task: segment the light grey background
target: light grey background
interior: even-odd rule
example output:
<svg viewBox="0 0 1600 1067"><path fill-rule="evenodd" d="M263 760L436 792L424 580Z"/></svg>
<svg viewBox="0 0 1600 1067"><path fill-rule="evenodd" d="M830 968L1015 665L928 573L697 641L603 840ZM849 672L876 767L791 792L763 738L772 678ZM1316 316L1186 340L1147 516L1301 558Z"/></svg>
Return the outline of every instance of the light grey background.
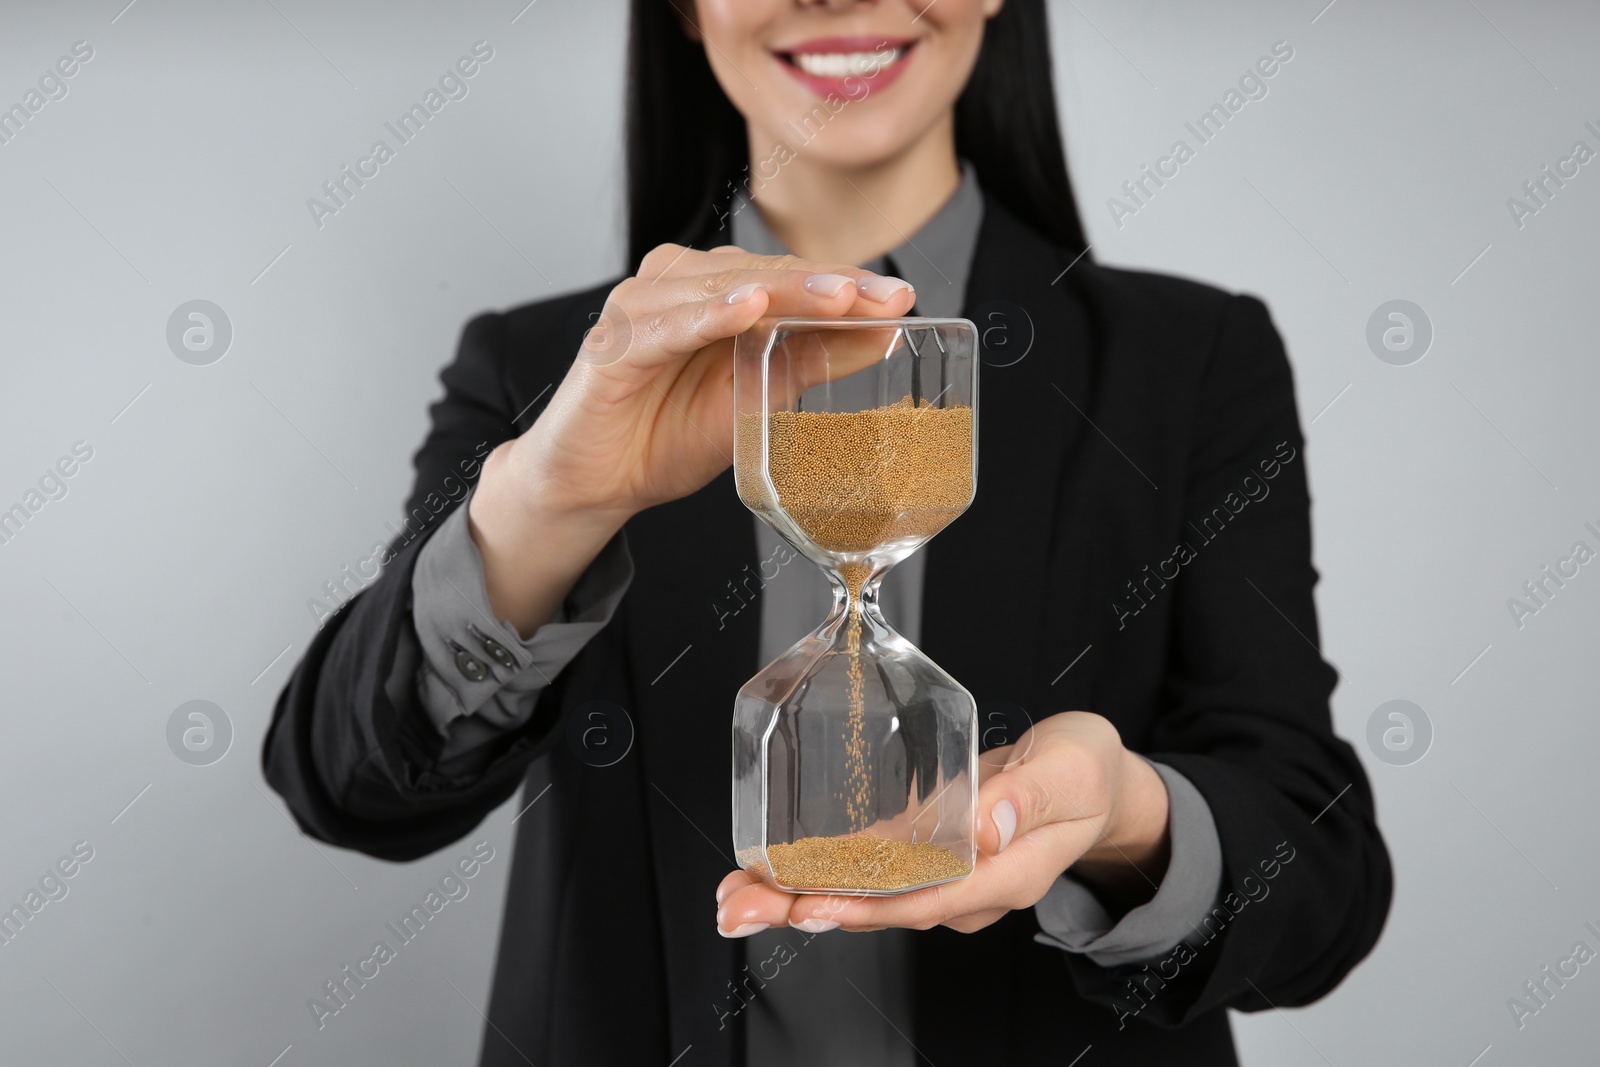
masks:
<svg viewBox="0 0 1600 1067"><path fill-rule="evenodd" d="M273 699L316 625L306 601L390 535L441 366L470 315L589 284L620 268L620 86L623 4L553 0L404 5L107 1L5 6L0 16L0 104L10 104L79 39L95 56L0 154L0 507L10 507L80 439L94 456L0 553L0 659L7 740L0 763L0 903L18 901L56 859L84 839L96 855L0 954L0 1033L7 1062L186 1064L470 1063L476 1055L518 799L464 841L414 865L390 865L306 842L260 780L257 752ZM1311 1009L1234 1018L1247 1065L1583 1063L1594 1059L1600 970L1586 966L1519 1032L1506 1002L1600 923L1595 822L1600 566L1588 566L1519 630L1505 603L1600 521L1594 307L1600 163L1590 164L1519 230L1505 201L1600 123L1595 5L1469 0L1166 4L1052 2L1061 97L1077 194L1099 259L1194 276L1265 297L1290 347L1309 444L1325 651L1342 672L1335 717L1367 762L1398 871L1394 909L1380 948L1332 995ZM498 850L483 872L320 1033L305 1003L481 840ZM480 39L495 57L339 214L317 229L304 203ZM1176 139L1280 39L1295 58L1135 215L1115 225L1105 202ZM1433 322L1432 350L1410 367L1384 364L1366 346L1367 317L1392 298L1416 302ZM1365 743L1368 716L1394 698L1417 703L1433 723L1432 751L1408 767L1380 762ZM168 315L195 298L216 302L233 323L231 350L209 367L180 362L166 344ZM225 709L233 747L210 766L181 762L167 746L168 717L197 698ZM1117 1062L1109 1046L1082 1062Z"/></svg>

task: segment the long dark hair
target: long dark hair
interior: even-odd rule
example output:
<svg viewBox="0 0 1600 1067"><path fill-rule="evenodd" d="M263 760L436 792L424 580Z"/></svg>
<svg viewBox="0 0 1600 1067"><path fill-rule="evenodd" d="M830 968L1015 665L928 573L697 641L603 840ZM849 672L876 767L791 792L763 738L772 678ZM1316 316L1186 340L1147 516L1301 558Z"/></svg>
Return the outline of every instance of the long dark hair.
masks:
<svg viewBox="0 0 1600 1067"><path fill-rule="evenodd" d="M627 132L629 266L635 266L651 248L668 241L687 244L715 227L749 162L745 122L716 81L701 44L688 39L674 5L681 0L633 0L629 60ZM1069 181L1055 107L1045 0L1008 0L987 25L976 67L955 106L956 153L973 164L985 192L1055 244L1078 254L1087 247Z"/></svg>

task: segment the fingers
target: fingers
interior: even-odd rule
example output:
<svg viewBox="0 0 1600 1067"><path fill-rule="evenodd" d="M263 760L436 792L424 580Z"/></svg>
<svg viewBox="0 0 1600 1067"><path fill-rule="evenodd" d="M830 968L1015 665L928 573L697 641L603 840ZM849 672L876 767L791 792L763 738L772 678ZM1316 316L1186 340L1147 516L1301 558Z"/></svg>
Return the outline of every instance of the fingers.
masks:
<svg viewBox="0 0 1600 1067"><path fill-rule="evenodd" d="M653 283L630 279L613 289L604 318L618 322L627 336L630 362L644 366L694 352L712 343L744 332L763 316L838 318L847 314L895 318L909 311L915 297L909 286L899 281L883 301L864 296L853 276L786 270L748 270L743 268Z"/></svg>
<svg viewBox="0 0 1600 1067"><path fill-rule="evenodd" d="M738 256L741 265L747 269L799 270L815 273L860 271L851 265L806 260L790 255L758 255L731 245L725 245L709 251L668 243L653 248L640 262L637 277L651 282L674 278L690 277L727 269L731 260Z"/></svg>
<svg viewBox="0 0 1600 1067"><path fill-rule="evenodd" d="M1012 895L1020 878L1021 864L993 866L968 879L896 897L869 897L838 894L795 894L778 890L743 871L731 873L718 887L717 931L727 937L744 937L768 928L790 926L809 933L819 933L841 928L858 932L895 926L922 929L948 922L964 922L976 915L992 915L970 929L989 924L1013 906L1002 901Z"/></svg>
<svg viewBox="0 0 1600 1067"><path fill-rule="evenodd" d="M735 870L725 877L716 890L715 899L720 906L729 894L737 889L757 882L758 880L755 876L743 870Z"/></svg>
<svg viewBox="0 0 1600 1067"><path fill-rule="evenodd" d="M717 931L726 937L744 937L768 928L790 926L812 934L843 928L857 932L899 926L926 929L945 921L961 903L940 892L941 886L900 897L878 898L810 894L800 895L779 891L738 871L738 879L731 875L718 890L727 889L716 914ZM1001 915L1007 908L987 908Z"/></svg>
<svg viewBox="0 0 1600 1067"><path fill-rule="evenodd" d="M894 897L847 896L837 894L792 896L786 919L790 925L804 928L803 924L824 924L854 932L863 932L893 927L925 930L941 924L948 918L966 911L959 888L966 882L956 882Z"/></svg>
<svg viewBox="0 0 1600 1067"><path fill-rule="evenodd" d="M793 897L789 894L773 888L741 872L737 872L742 884L734 880L734 875L724 880L719 890L727 889L719 904L716 919L718 932L727 937L743 937L774 926L787 926Z"/></svg>
<svg viewBox="0 0 1600 1067"><path fill-rule="evenodd" d="M909 283L901 279L877 275L854 268L800 269L753 266L730 254L714 256L711 270L696 274L652 279L635 278L624 281L612 294L633 312L655 310L693 301L724 299L748 290L753 285L765 290L771 299L771 314L795 316L830 316L846 314L889 317L901 315L911 307L915 295Z"/></svg>
<svg viewBox="0 0 1600 1067"><path fill-rule="evenodd" d="M855 933L894 927L924 930L943 925L970 931L989 924L1009 910L1029 906L1042 896L1049 883L1037 885L1042 867L1037 856L1025 857L982 858L970 877L898 896L880 897L811 894L791 897L786 922L804 930L821 924Z"/></svg>
<svg viewBox="0 0 1600 1067"><path fill-rule="evenodd" d="M808 260L788 255L756 255L730 245L702 251L666 243L653 249L640 264L636 279L656 288L670 282L695 279L718 294L724 294L739 284L726 279L709 281L736 271L790 273L801 276L832 275L847 277L856 282L860 308L849 310L850 314L892 317L905 314L914 298L910 284L902 279L879 275L850 264ZM774 314L810 314L779 307ZM889 307L901 308L894 311L885 311Z"/></svg>
<svg viewBox="0 0 1600 1067"><path fill-rule="evenodd" d="M670 363L750 329L763 316L835 318L844 316L896 318L909 313L916 298L910 283L847 265L812 262L789 256L758 256L729 245L707 252L669 244L658 246L644 257L637 276L625 280L612 290L599 322L606 328L589 331L583 350L588 362L601 367L619 363L645 368ZM856 339L841 344L865 349L870 346Z"/></svg>

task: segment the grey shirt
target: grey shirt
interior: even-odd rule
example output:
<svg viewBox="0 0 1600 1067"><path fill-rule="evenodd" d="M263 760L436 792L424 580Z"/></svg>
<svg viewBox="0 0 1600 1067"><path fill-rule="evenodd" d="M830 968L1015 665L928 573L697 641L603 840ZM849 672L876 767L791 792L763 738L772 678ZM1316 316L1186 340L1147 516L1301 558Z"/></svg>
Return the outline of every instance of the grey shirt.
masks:
<svg viewBox="0 0 1600 1067"><path fill-rule="evenodd" d="M460 755L529 720L539 693L608 621L632 579L633 564L620 532L587 569L552 619L526 639L493 615L484 586L482 562L466 524L468 497L421 549L413 577L413 616L423 654L416 678L421 701L445 739L443 759ZM811 935L784 927L747 938L746 954L752 970L776 954L788 962L747 1006L747 1049L751 1063L911 1066L916 1056L905 1035L911 1033L911 930L890 930L848 935ZM1116 919L1088 886L1066 871L1033 910L1042 930L1035 939L1107 966L1148 961L1169 952L1210 911L1221 889L1221 851L1210 809L1195 787L1173 768L1151 761L1169 792L1171 851L1167 872L1152 899ZM902 277L916 289L916 314L943 317L960 315L984 205L974 171L964 163L961 182L949 201L900 247L864 267ZM769 662L821 622L833 596L820 569L806 564L782 567L761 589L760 662ZM920 640L925 555L916 552L887 575L879 597L885 617L914 644ZM754 253L785 253L752 204L739 202L731 218L732 243ZM782 541L753 515L759 559L772 559Z"/></svg>

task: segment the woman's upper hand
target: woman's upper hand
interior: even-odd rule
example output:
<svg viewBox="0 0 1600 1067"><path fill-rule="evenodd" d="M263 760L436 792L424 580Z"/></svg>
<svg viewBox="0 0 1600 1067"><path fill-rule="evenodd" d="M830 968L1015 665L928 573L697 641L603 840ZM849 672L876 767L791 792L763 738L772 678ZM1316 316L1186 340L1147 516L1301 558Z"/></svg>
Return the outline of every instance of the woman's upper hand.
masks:
<svg viewBox="0 0 1600 1067"><path fill-rule="evenodd" d="M515 486L540 498L541 506L605 511L625 515L696 491L732 463L732 339L764 316L899 316L908 312L915 298L908 283L848 266L753 254L731 246L703 252L667 244L647 254L636 274L613 288L573 365L535 426L507 449Z"/></svg>
<svg viewBox="0 0 1600 1067"><path fill-rule="evenodd" d="M927 929L940 924L967 933L994 923L1007 912L1034 906L1069 867L1124 909L1153 895L1165 872L1168 846L1168 804L1165 786L1152 767L1123 747L1116 730L1103 716L1069 711L1040 721L1014 745L987 751L980 761L978 856L973 873L967 878L896 897L795 894L775 890L742 870L729 874L717 889L717 926L725 936L743 936L771 926L790 925L813 933L838 928L857 931L896 927Z"/></svg>
<svg viewBox="0 0 1600 1067"><path fill-rule="evenodd" d="M470 531L482 559L486 592L496 615L527 636L547 621L593 559L631 515L647 507L694 493L732 463L733 338L765 315L898 317L909 312L915 297L908 283L844 265L809 262L789 256L758 256L730 246L706 252L665 244L647 254L637 275L617 284L546 409L527 432L492 451L469 507Z"/></svg>

